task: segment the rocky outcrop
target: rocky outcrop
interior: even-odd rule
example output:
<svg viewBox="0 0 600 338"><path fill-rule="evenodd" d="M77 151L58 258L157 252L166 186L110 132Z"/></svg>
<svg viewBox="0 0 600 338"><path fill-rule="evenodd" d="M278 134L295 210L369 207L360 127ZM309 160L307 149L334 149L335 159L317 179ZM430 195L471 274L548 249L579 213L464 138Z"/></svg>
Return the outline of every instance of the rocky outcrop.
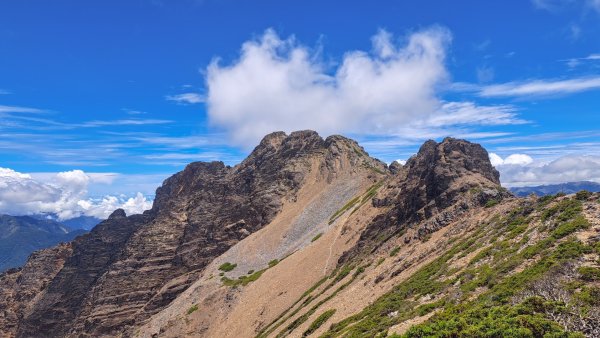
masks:
<svg viewBox="0 0 600 338"><path fill-rule="evenodd" d="M28 261L23 267L16 269L10 269L0 275L0 331L3 337L9 337L15 335L20 324L25 316L31 312L35 303L44 293L48 285L62 268L66 259L72 254L72 244L61 244L53 248L42 250L35 252L29 257Z"/></svg>
<svg viewBox="0 0 600 338"><path fill-rule="evenodd" d="M153 208L142 215L126 216L122 210L118 210L88 234L78 238L71 244L72 250L55 276L47 274L44 280L48 280L27 313L23 313L9 330L0 326L1 331L11 336L14 331L21 337L37 337L41 331L47 337L130 335L135 327L165 307L194 281L205 266L233 245L270 222L279 212L283 203L292 203L308 172L318 163L318 170L326 177L333 178L342 173L371 171L378 176L387 170L384 164L370 157L356 142L340 136L331 136L324 140L316 132L300 131L289 134L279 132L267 135L248 157L238 165L230 167L220 162L195 162L166 180L157 191Z"/></svg>
<svg viewBox="0 0 600 338"><path fill-rule="evenodd" d="M379 215L367 226L355 248L349 251L340 258L341 265L357 255L371 252L385 239L419 225L411 235L417 238L422 237L444 226L474 205L481 206L491 199L499 199L511 195L500 187L499 173L490 163L487 151L479 145L462 140L447 138L440 143L430 140L423 144L416 155L410 158L404 167L393 165L395 173L388 183L388 189L384 195L373 199L373 206L378 207L389 207L387 211ZM406 241L410 241L411 237L406 237ZM474 194L467 194L470 190Z"/></svg>

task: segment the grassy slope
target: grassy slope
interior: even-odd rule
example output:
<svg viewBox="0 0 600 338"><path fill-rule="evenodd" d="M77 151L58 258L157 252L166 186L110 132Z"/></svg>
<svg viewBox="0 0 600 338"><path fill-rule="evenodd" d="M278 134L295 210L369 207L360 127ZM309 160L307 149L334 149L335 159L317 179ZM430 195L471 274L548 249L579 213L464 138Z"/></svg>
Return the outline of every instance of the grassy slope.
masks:
<svg viewBox="0 0 600 338"><path fill-rule="evenodd" d="M598 203L598 194L592 197L581 195L577 197L548 197L533 203L522 203L521 207L506 214L498 214L487 224L483 224L470 236L457 239L446 252L359 313L333 325L321 337L360 337L387 336L390 328L399 323L435 311L435 315L425 323L410 328L403 337L580 337L583 330L590 337L599 323L600 291L597 281L599 244L583 243L573 235L589 227L589 223L582 215L582 199L589 199L588 203ZM451 262L475 252L479 252L463 267L453 268Z"/></svg>
<svg viewBox="0 0 600 338"><path fill-rule="evenodd" d="M303 335L312 334L319 326L328 329L321 337L401 337L393 333L394 326L411 319L434 313L428 320L405 331L402 337L570 337L595 336L600 317L599 259L600 244L578 239L590 225L582 213L583 203L599 205L600 194L590 195L581 194L577 196L552 196L535 201L523 200L519 207L508 212L499 212L490 208L493 217L477 226L475 230L450 240L444 252L357 314L335 323L327 321L335 309L327 308L326 301L353 282L366 269L378 265L361 261L342 267L310 289L277 319L263 328L257 337L298 335L297 329L314 314L322 314L311 330ZM282 325L291 318L297 318L287 325ZM453 264L459 260L467 261L463 264Z"/></svg>

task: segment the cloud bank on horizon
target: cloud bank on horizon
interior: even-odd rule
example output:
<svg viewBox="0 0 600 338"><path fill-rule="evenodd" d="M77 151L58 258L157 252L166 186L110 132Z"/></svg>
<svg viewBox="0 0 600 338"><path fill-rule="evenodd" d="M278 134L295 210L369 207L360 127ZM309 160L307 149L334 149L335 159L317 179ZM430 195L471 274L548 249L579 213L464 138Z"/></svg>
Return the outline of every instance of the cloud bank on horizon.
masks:
<svg viewBox="0 0 600 338"><path fill-rule="evenodd" d="M503 158L494 153L490 153L489 156L491 162L501 174L500 180L503 186L510 187L530 186L554 184L569 182L588 181L600 182L600 156L580 155L573 155L565 156L546 162L534 161L534 159L525 154L512 154L503 159Z"/></svg>
<svg viewBox="0 0 600 338"><path fill-rule="evenodd" d="M125 210L127 214L138 214L152 207L152 203L140 191L133 197L107 195L101 198L88 198L88 186L93 181L104 181L111 179L101 175L89 175L80 170L56 173L46 181L33 178L32 175L18 172L11 169L0 167L0 214L5 213L12 215L25 215L50 213L56 215L60 221L80 216L91 216L102 219L106 218L116 209L121 208Z"/></svg>

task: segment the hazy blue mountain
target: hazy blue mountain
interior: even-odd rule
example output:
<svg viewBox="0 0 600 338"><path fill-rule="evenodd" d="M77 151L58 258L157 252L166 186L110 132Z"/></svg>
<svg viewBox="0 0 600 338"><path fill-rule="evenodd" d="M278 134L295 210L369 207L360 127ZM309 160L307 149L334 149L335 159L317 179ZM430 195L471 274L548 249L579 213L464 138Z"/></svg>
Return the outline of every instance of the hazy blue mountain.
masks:
<svg viewBox="0 0 600 338"><path fill-rule="evenodd" d="M98 218L90 216L80 216L78 217L66 220L59 222L65 225L72 229L76 229L91 230L95 226L103 221Z"/></svg>
<svg viewBox="0 0 600 338"><path fill-rule="evenodd" d="M582 190L586 190L592 192L600 192L600 183L593 182L589 181L581 181L579 182L570 182L558 184L524 187L514 187L509 189L516 195L522 197L533 193L539 196L554 194L561 192L566 194L575 193Z"/></svg>
<svg viewBox="0 0 600 338"><path fill-rule="evenodd" d="M90 230L102 221L102 219L90 216L81 216L73 218L66 220L59 220L57 215L52 213L46 213L42 214L36 214L29 216L39 220L51 220L64 225L73 230L79 229Z"/></svg>
<svg viewBox="0 0 600 338"><path fill-rule="evenodd" d="M31 253L37 250L50 247L62 242L69 241L87 231L79 229L74 229L65 225L52 220L44 219L40 219L28 216L20 216L0 215L0 272L13 267L17 267L23 265Z"/></svg>

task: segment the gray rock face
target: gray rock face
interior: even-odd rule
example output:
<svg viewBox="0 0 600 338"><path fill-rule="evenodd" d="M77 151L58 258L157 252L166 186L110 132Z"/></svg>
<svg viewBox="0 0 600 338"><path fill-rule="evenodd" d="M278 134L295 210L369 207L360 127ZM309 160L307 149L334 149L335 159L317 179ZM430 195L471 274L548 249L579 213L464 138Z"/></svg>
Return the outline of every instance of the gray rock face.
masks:
<svg viewBox="0 0 600 338"><path fill-rule="evenodd" d="M80 237L72 243L72 252L64 261L62 267L41 290L30 313L25 314L11 327L0 327L0 331L8 336L35 337L42 331L46 337L131 335L134 327L165 307L194 281L205 266L240 240L271 222L281 209L284 200L294 201L296 195L316 160L320 171L327 176L353 170L385 171L385 165L373 159L355 142L340 136L332 136L324 140L314 131L300 131L289 134L278 132L267 135L244 161L234 167L225 166L222 162L198 162L189 164L184 170L167 179L157 190L153 208L142 215L126 216L123 210L117 210L88 234Z"/></svg>
<svg viewBox="0 0 600 338"><path fill-rule="evenodd" d="M378 215L362 234L357 246L340 257L341 264L359 255L369 252L381 244L380 238L387 238L418 223L424 224L416 232L418 236L423 236L448 224L457 216L475 204L480 205L492 198L499 198L510 195L501 190L498 171L490 164L487 151L480 145L447 137L440 144L430 140L422 145L417 155L411 157L403 167L399 168L389 184L392 188L386 196L373 199L373 205L377 207L391 207L388 211ZM480 192L471 199L466 193L472 188ZM492 190L498 194L494 196L482 192L486 190Z"/></svg>
<svg viewBox="0 0 600 338"><path fill-rule="evenodd" d="M390 164L389 168L390 172L394 175L401 171L403 167L402 163L401 165L398 161L394 161Z"/></svg>

